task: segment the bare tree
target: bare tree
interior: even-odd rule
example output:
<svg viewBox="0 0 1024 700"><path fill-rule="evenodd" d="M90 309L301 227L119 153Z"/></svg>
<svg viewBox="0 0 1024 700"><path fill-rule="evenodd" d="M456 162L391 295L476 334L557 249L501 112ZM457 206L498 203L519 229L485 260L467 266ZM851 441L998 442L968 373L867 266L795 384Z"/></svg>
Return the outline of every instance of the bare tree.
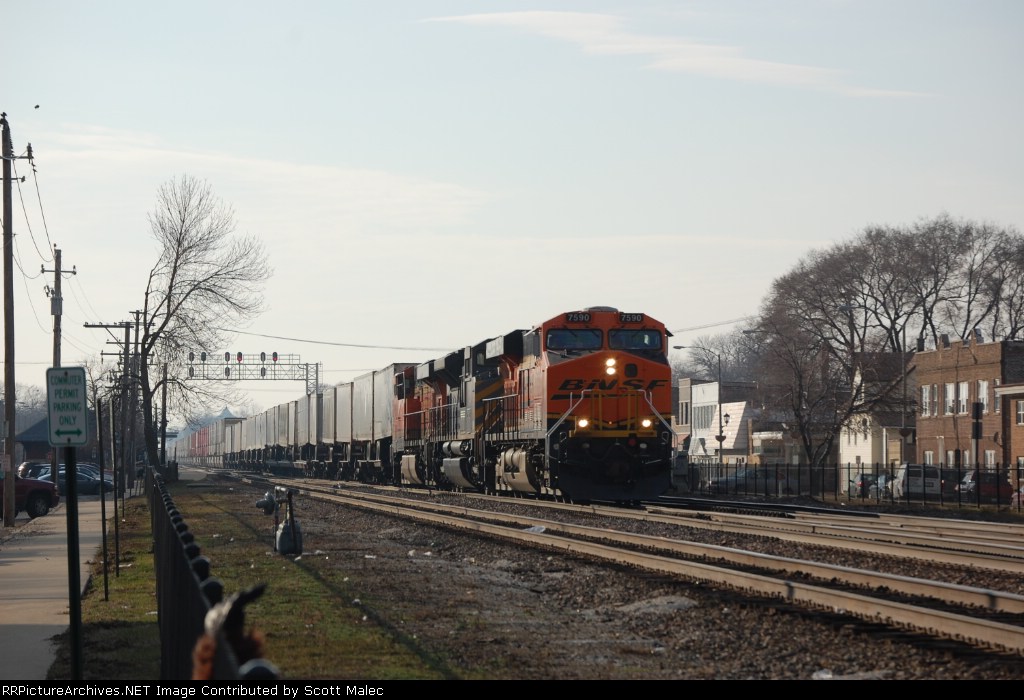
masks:
<svg viewBox="0 0 1024 700"><path fill-rule="evenodd" d="M159 259L150 271L138 327L138 366L135 375L139 376L147 457L152 464L158 463L158 430L154 408L158 405L166 388L169 403L188 422L217 402L230 400L235 392L229 383L186 381L187 352L221 347L230 334L226 329L255 317L263 306L262 285L271 272L262 242L254 235L235 236L234 211L215 196L209 184L186 175L164 184L158 191L156 210L148 216L152 233L160 247Z"/></svg>

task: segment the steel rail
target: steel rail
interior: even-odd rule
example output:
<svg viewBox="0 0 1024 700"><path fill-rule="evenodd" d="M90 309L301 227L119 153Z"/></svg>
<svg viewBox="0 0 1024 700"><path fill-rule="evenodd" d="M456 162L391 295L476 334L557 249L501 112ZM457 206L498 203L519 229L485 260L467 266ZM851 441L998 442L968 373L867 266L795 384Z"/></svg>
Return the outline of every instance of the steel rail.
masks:
<svg viewBox="0 0 1024 700"><path fill-rule="evenodd" d="M529 522L535 523L525 530L438 511L453 510L460 513L474 509L419 503L402 505L385 501L390 497L377 497L371 500L364 497L327 494L300 489L300 493L359 508L529 544L682 577L802 605L977 645L1024 655L1024 627L873 597L867 595L817 586L648 552L622 549L616 546L537 531L548 527L530 518L511 518L520 527ZM1019 609L1024 603L1022 596L901 577L889 577L890 581L932 592L955 589L965 596L986 600L988 609ZM770 561L784 570L789 566L807 566L835 571L843 568L779 558L736 550L736 554L763 567ZM849 569L846 573L877 581L886 575ZM700 550L724 554L725 548L679 543ZM615 533L594 528L585 528L606 538ZM508 517L485 511L482 516L493 520ZM552 528L564 528L565 524L551 522ZM665 544L669 540L641 536Z"/></svg>

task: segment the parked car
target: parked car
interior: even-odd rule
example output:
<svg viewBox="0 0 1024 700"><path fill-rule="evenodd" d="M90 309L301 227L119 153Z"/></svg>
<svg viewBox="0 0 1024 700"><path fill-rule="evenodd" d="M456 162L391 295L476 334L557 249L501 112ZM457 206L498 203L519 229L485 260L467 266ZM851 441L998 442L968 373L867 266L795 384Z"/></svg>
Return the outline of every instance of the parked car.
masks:
<svg viewBox="0 0 1024 700"><path fill-rule="evenodd" d="M984 471L972 470L966 474L958 487L962 500L969 501L995 502L1009 504L1014 494L1014 490L1005 471Z"/></svg>
<svg viewBox="0 0 1024 700"><path fill-rule="evenodd" d="M75 466L78 471L87 473L99 479L100 477L100 470L99 466L92 463L79 463ZM103 477L108 480L112 480L113 476L109 469L104 469Z"/></svg>
<svg viewBox="0 0 1024 700"><path fill-rule="evenodd" d="M879 473L861 472L853 476L849 481L848 492L849 498L879 499L888 497L891 493L890 487L891 479L887 473Z"/></svg>
<svg viewBox="0 0 1024 700"><path fill-rule="evenodd" d="M711 479L709 486L712 491L726 493L765 493L768 487L768 471L763 469L759 470L754 468L742 468L732 473L719 476ZM774 493L775 484L773 480L771 484L772 493Z"/></svg>
<svg viewBox="0 0 1024 700"><path fill-rule="evenodd" d="M928 498L933 497L937 500L941 493L942 483L941 474L938 467L933 465L909 464L903 464L897 469L892 486L893 496L898 499L903 498Z"/></svg>
<svg viewBox="0 0 1024 700"><path fill-rule="evenodd" d="M949 468L940 468L941 488L941 492L944 497L955 497L961 480L964 475L963 469Z"/></svg>
<svg viewBox="0 0 1024 700"><path fill-rule="evenodd" d="M40 479L23 478L15 474L15 514L24 511L33 519L45 515L61 501L54 483ZM0 469L0 487L2 487L6 476L5 471ZM0 498L0 515L2 515L5 498Z"/></svg>
<svg viewBox="0 0 1024 700"><path fill-rule="evenodd" d="M51 464L47 461L27 461L20 464L17 471L18 476L25 478L39 478L39 474L44 471L49 471Z"/></svg>
<svg viewBox="0 0 1024 700"><path fill-rule="evenodd" d="M76 487L78 495L96 495L100 493L101 483L98 471L94 471L94 468L87 464L76 465ZM64 465L60 465L58 472L58 486L62 493L66 491L66 474ZM108 476L102 482L104 491L111 492L115 489L112 479ZM48 480L50 472L48 468L41 473L39 478Z"/></svg>

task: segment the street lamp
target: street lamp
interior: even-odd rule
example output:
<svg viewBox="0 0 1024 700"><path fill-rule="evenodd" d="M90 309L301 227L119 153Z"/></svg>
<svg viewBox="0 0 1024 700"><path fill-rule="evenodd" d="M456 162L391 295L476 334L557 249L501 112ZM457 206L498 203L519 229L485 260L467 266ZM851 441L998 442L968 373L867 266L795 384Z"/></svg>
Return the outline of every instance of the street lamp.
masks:
<svg viewBox="0 0 1024 700"><path fill-rule="evenodd" d="M721 354L702 346L694 346L676 345L672 349L697 349L711 354L717 357L718 381L717 397L718 429L718 434L713 437L719 442L718 454L720 464L723 460L723 449L725 437L723 429L722 400L722 393L723 389L721 368L722 364Z"/></svg>

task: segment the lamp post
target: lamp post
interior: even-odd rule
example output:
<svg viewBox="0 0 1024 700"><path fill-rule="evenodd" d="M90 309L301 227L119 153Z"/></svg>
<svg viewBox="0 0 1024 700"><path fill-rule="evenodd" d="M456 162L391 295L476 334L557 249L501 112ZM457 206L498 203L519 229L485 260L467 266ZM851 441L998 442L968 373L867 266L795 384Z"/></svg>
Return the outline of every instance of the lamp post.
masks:
<svg viewBox="0 0 1024 700"><path fill-rule="evenodd" d="M725 438L723 429L722 412L722 392L723 388L722 379L722 359L720 354L705 347L678 345L672 349L697 349L714 355L717 359L718 380L717 399L718 427L718 434L714 436L719 445L718 454L720 464L723 460L723 448Z"/></svg>

